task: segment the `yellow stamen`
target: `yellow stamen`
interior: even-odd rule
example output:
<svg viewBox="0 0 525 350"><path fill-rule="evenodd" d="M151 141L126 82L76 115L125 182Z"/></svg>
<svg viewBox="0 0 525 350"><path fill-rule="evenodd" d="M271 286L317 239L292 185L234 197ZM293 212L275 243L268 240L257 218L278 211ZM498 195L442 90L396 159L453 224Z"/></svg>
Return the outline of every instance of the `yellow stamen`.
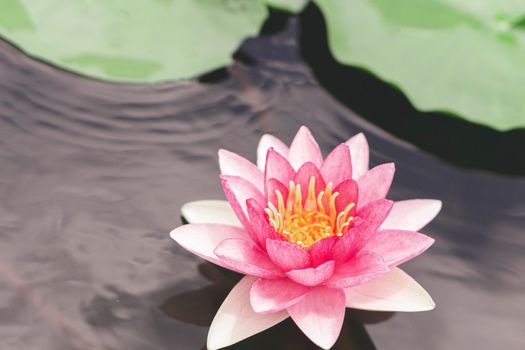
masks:
<svg viewBox="0 0 525 350"><path fill-rule="evenodd" d="M317 202L319 209L319 210L321 213L325 213L325 209L323 205L322 200L324 195L324 191L321 191L318 196L317 198Z"/></svg>
<svg viewBox="0 0 525 350"><path fill-rule="evenodd" d="M350 202L343 211L337 212L335 202L339 194L338 192L332 193L333 186L330 182L324 190L316 194L315 187L316 179L313 175L310 179L305 201L303 204L303 196L301 192L301 185L290 181L289 186L289 192L285 203L283 195L279 190L275 191L277 201L276 205L269 202L268 206L265 210L269 217L269 222L274 228L276 232L282 235L285 239L304 248L308 248L316 242L324 238L332 236L342 236L347 232L353 219L349 214L355 204Z"/></svg>

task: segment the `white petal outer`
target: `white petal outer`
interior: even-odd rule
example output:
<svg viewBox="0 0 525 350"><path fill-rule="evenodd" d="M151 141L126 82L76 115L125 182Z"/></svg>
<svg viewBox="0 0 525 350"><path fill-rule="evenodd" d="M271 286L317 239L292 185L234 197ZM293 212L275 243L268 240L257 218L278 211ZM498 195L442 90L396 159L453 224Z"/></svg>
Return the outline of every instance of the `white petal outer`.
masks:
<svg viewBox="0 0 525 350"><path fill-rule="evenodd" d="M265 330L282 321L288 317L288 313L284 311L266 315L255 313L252 308L250 302L250 289L257 278L249 276L245 276L231 291L219 309L213 320L208 333L207 346L208 350L213 350L222 348L238 342Z"/></svg>
<svg viewBox="0 0 525 350"><path fill-rule="evenodd" d="M229 268L215 255L214 251L219 244L226 239L235 238L247 239L247 234L243 228L229 225L219 224L189 224L178 227L170 232L171 239L173 239L184 248L204 259L223 267Z"/></svg>
<svg viewBox="0 0 525 350"><path fill-rule="evenodd" d="M324 349L330 349L335 343L340 333L343 324L345 312L345 295L343 290L323 287L316 287L300 301L287 309L292 319L308 338L317 345Z"/></svg>
<svg viewBox="0 0 525 350"><path fill-rule="evenodd" d="M350 151L352 163L353 172L352 173L352 177L355 181L367 171L369 170L369 148L367 140L363 133L359 133L354 136L345 142L350 147Z"/></svg>
<svg viewBox="0 0 525 350"><path fill-rule="evenodd" d="M346 297L346 306L350 308L375 311L406 312L427 311L435 308L435 303L427 292L412 278L407 274L398 268L394 268L382 278L365 284L350 288L344 290Z"/></svg>
<svg viewBox="0 0 525 350"><path fill-rule="evenodd" d="M269 134L264 134L261 138L258 145L257 152L257 165L260 170L264 171L265 167L266 158L268 149L272 148L286 158L288 158L288 154L289 148L280 140L274 136Z"/></svg>
<svg viewBox="0 0 525 350"><path fill-rule="evenodd" d="M380 228L380 230L392 229L401 230L418 231L429 223L439 212L442 206L442 201L431 199L414 199L395 202L392 209Z"/></svg>
<svg viewBox="0 0 525 350"><path fill-rule="evenodd" d="M228 201L222 200L200 200L187 203L182 206L181 211L184 218L190 223L215 223L232 225L241 227L241 224Z"/></svg>

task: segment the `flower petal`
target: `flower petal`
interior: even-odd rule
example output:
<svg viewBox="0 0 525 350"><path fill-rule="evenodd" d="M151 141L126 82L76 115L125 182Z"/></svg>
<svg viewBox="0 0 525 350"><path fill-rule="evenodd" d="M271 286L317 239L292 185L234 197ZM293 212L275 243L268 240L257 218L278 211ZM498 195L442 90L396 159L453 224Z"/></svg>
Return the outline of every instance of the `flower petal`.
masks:
<svg viewBox="0 0 525 350"><path fill-rule="evenodd" d="M394 268L382 278L354 287L345 289L346 299L346 306L352 308L376 311L404 312L427 311L435 308L435 303L427 292L412 278L407 274L398 268Z"/></svg>
<svg viewBox="0 0 525 350"><path fill-rule="evenodd" d="M310 288L298 284L286 278L280 279L266 279L260 278L252 286L250 294L250 299L253 310L259 313L272 313L283 310L301 300L306 294L310 292Z"/></svg>
<svg viewBox="0 0 525 350"><path fill-rule="evenodd" d="M306 201L309 189L310 181L312 177L315 179L314 190L314 195L318 193L326 188L326 184L320 172L315 164L311 162L306 162L299 168L293 180L296 185L300 185L303 204Z"/></svg>
<svg viewBox="0 0 525 350"><path fill-rule="evenodd" d="M267 278L276 278L284 276L281 271L277 268L267 256L266 254L259 249L252 243L244 239L228 239L221 242L214 251L215 255L222 261L223 266L243 274Z"/></svg>
<svg viewBox="0 0 525 350"><path fill-rule="evenodd" d="M369 234L368 232L362 233L362 230L366 229L366 226L358 226L360 227L353 228L348 231L335 243L331 252L331 258L335 260L338 264L344 263L359 251L357 247L355 247L354 242L358 236Z"/></svg>
<svg viewBox="0 0 525 350"><path fill-rule="evenodd" d="M268 217L264 210L255 200L249 199L247 202L247 208L250 220L250 223L254 232L258 239L258 244L264 249L266 249L266 239L280 239L281 236L277 233L275 231L273 227L271 227L268 221Z"/></svg>
<svg viewBox="0 0 525 350"><path fill-rule="evenodd" d="M287 309L293 320L309 339L317 345L324 349L329 349L334 345L340 333L343 324L345 309L345 296L343 290L318 287L308 294L300 301Z"/></svg>
<svg viewBox="0 0 525 350"><path fill-rule="evenodd" d="M312 265L317 266L321 264L326 261L331 259L332 254L331 254L333 246L339 241L339 237L335 236L331 236L320 240L316 242L310 247L308 251L312 258Z"/></svg>
<svg viewBox="0 0 525 350"><path fill-rule="evenodd" d="M362 251L352 259L344 264L337 267L333 275L325 284L327 286L333 288L346 288L362 284L378 278L387 273L389 270L379 255L366 251Z"/></svg>
<svg viewBox="0 0 525 350"><path fill-rule="evenodd" d="M299 169L304 163L308 162L312 162L319 168L322 166L323 158L318 145L308 128L304 126L301 126L290 146L288 157L291 164L295 170Z"/></svg>
<svg viewBox="0 0 525 350"><path fill-rule="evenodd" d="M390 266L396 266L404 262L409 260L425 251L427 249L434 243L434 239L420 233L411 231L395 230L383 230L377 232L367 243L363 249L370 251L379 255L382 257L386 265Z"/></svg>
<svg viewBox="0 0 525 350"><path fill-rule="evenodd" d="M386 197L393 179L395 168L394 163L385 163L387 164L382 164L373 168L367 172L357 181L359 188L359 201L357 205L358 209L375 200L382 199Z"/></svg>
<svg viewBox="0 0 525 350"><path fill-rule="evenodd" d="M247 239L247 234L243 228L221 224L187 224L179 227L171 231L170 236L174 240L184 248L189 251L202 258L225 268L226 266L214 252L215 249L222 241L233 238L242 239Z"/></svg>
<svg viewBox="0 0 525 350"><path fill-rule="evenodd" d="M222 149L218 151L219 159L219 163L222 176L223 175L229 175L242 177L253 183L260 191L264 191L264 174L257 166L243 157L227 150Z"/></svg>
<svg viewBox="0 0 525 350"><path fill-rule="evenodd" d="M340 144L327 156L322 165L320 170L322 175L324 179L327 183L331 182L335 186L347 179L352 179L352 165L350 151L349 147L345 144Z"/></svg>
<svg viewBox="0 0 525 350"><path fill-rule="evenodd" d="M345 143L350 147L350 151L352 163L352 177L355 181L358 179L369 170L369 147L366 138L363 133L359 133L354 136Z"/></svg>
<svg viewBox="0 0 525 350"><path fill-rule="evenodd" d="M306 251L299 246L286 241L268 239L266 243L266 248L269 256L272 261L284 271L306 268L311 266L311 257Z"/></svg>
<svg viewBox="0 0 525 350"><path fill-rule="evenodd" d="M390 213L379 229L393 229L417 231L421 229L425 226L438 214L442 207L442 203L440 200L426 199L415 199L411 200L407 200L395 202Z"/></svg>
<svg viewBox="0 0 525 350"><path fill-rule="evenodd" d="M275 207L278 207L278 197L276 191L279 191L284 200L288 197L288 193L289 193L288 187L283 184L279 181L275 179L269 179L266 184L266 194L267 202L271 202ZM266 204L268 203L263 203Z"/></svg>
<svg viewBox="0 0 525 350"><path fill-rule="evenodd" d="M242 222L242 216L247 215L246 204L246 199L252 198L256 200L260 203L265 203L264 197L261 191L260 191L250 182L242 177L223 175L221 179L222 186L226 196L236 214Z"/></svg>
<svg viewBox="0 0 525 350"><path fill-rule="evenodd" d="M237 176L221 175L221 181L222 187L225 194L235 213L251 238L255 242L257 242L257 237L253 231L247 215L246 201L251 198L260 203L265 203L263 195L252 183L245 179Z"/></svg>
<svg viewBox="0 0 525 350"><path fill-rule="evenodd" d="M266 164L265 168L264 179L265 183L270 179L275 179L286 185L294 178L295 172L290 164L286 158L272 148L271 147L268 151Z"/></svg>
<svg viewBox="0 0 525 350"><path fill-rule="evenodd" d="M268 149L272 148L286 158L288 157L289 150L287 146L280 140L274 136L269 134L264 134L261 138L258 145L257 152L257 165L259 169L263 171L265 170L265 166L267 155Z"/></svg>
<svg viewBox="0 0 525 350"><path fill-rule="evenodd" d="M358 203L359 191L357 183L353 179L349 179L344 181L337 185L334 189L334 193L337 192L338 194L335 203L337 211L340 212L344 210L350 203L354 203L354 208L353 206L349 213L349 216L353 216L356 209L355 204Z"/></svg>
<svg viewBox="0 0 525 350"><path fill-rule="evenodd" d="M358 227L356 239L354 242L354 248L359 250L363 248L367 241L375 234L390 212L394 202L386 199L380 199L369 203L365 206L358 210L356 214L358 218L362 220L362 222Z"/></svg>
<svg viewBox="0 0 525 350"><path fill-rule="evenodd" d="M332 252L333 259L338 263L344 262L359 252L373 236L389 213L394 202L384 199L380 199L369 204L357 211L357 217L353 220L361 222L359 224L352 228L346 233L342 237L334 246Z"/></svg>
<svg viewBox="0 0 525 350"><path fill-rule="evenodd" d="M208 333L207 346L208 350L216 350L233 344L265 330L282 321L288 317L288 313L284 311L267 315L256 313L252 308L250 302L250 289L257 278L246 276L233 288L219 309L213 320Z"/></svg>
<svg viewBox="0 0 525 350"><path fill-rule="evenodd" d="M332 259L316 267L288 271L286 274L290 279L302 285L307 286L316 286L324 282L330 278L333 274L335 266L335 263Z"/></svg>
<svg viewBox="0 0 525 350"><path fill-rule="evenodd" d="M229 202L222 200L200 200L187 203L182 206L181 211L182 215L188 223L192 224L205 223L212 223L227 224L235 226L242 226L239 220L235 214Z"/></svg>

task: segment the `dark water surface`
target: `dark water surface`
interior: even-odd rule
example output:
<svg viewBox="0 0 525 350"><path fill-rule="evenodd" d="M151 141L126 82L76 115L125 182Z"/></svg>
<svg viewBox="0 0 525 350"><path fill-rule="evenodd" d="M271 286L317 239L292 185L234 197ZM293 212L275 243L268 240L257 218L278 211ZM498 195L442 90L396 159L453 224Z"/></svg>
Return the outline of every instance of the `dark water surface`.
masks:
<svg viewBox="0 0 525 350"><path fill-rule="evenodd" d="M423 231L437 240L430 250L403 267L426 288L438 304L436 311L412 314L348 313L336 349L523 349L525 345L525 179L479 169L495 169L490 160L523 162L523 146L514 157L506 153L497 157L499 139L504 150L508 140L505 135L491 139L495 148L487 158L488 166L477 166L481 161L460 163L457 157L449 164L445 153L428 154L361 119L322 88L299 54L295 32L297 24L295 19L284 33L248 41L233 68L194 81L150 86L117 85L90 80L58 70L28 58L10 45L0 41L0 348L5 350L116 349L203 349L212 316L238 276L217 269L177 246L168 236L169 231L180 224L179 208L187 201L223 197L218 180L217 148L226 148L254 160L256 143L262 133L272 132L288 142L302 123L310 127L325 152L355 133L364 131L369 139L373 164L396 161L397 173L390 196L394 199L413 198L438 198L444 201L444 211ZM239 349L309 349L315 347L289 321L231 348ZM427 138L437 138L426 128ZM318 67L317 76L327 67ZM516 173L517 166L505 173ZM474 138L464 143L480 142Z"/></svg>

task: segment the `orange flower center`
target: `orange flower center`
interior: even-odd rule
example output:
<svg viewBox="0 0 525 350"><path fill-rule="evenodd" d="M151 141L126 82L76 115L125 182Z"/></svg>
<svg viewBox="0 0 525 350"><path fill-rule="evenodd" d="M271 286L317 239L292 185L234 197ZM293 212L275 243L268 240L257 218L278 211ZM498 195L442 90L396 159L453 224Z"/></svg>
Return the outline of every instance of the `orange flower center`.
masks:
<svg viewBox="0 0 525 350"><path fill-rule="evenodd" d="M316 194L315 191L315 177L311 176L306 200L303 202L300 184L296 184L290 180L288 195L285 202L282 193L278 190L275 191L277 199L277 206L268 201L268 208L265 209L269 217L269 222L277 232L290 242L298 245L304 248L308 248L321 239L333 236L342 236L348 229L353 218L349 213L351 209L355 206L355 203L349 203L342 211L338 212L335 203L336 199L339 194L338 192L331 193L333 185L330 182L325 189Z"/></svg>

